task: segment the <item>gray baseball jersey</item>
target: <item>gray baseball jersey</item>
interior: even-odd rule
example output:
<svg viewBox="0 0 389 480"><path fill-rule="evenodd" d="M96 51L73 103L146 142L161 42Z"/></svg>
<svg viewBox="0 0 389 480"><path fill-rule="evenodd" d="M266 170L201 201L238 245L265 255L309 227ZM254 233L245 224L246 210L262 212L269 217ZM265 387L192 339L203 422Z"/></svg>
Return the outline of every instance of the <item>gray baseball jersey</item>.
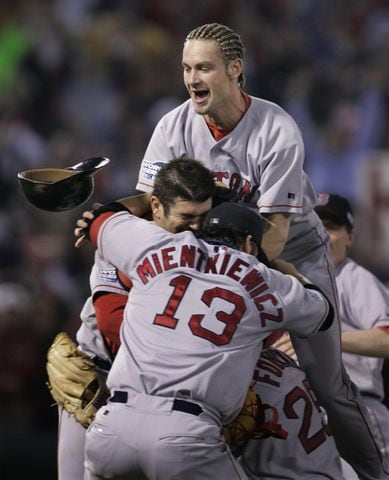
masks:
<svg viewBox="0 0 389 480"><path fill-rule="evenodd" d="M252 256L232 249L210 245L196 239L190 231L172 235L155 224L122 212L111 217L100 231L98 248L108 262L117 266L133 283L125 313L121 334L122 349L109 373L108 384L111 389L125 387L132 392L173 397L180 396L179 392L189 392L190 397L210 405L220 416L221 423L228 423L239 411L251 379L250 375L264 339L270 332L281 328L292 331L301 337L306 337L315 332L328 313L328 304L319 293L305 289L296 279L267 268ZM234 390L226 395L220 393L230 391L230 378L234 378ZM259 296L253 294L256 287Z"/></svg>
<svg viewBox="0 0 389 480"><path fill-rule="evenodd" d="M339 294L339 308L342 330L347 331L363 330L381 327L389 327L389 290L370 272L351 259L347 258L335 268L336 281ZM350 376L358 386L361 392L375 396L383 401L384 393L382 374L383 359L343 353L343 361Z"/></svg>
<svg viewBox="0 0 389 480"><path fill-rule="evenodd" d="M238 192L242 201L252 208L258 208L261 213L285 212L292 214L289 235L281 257L295 265L300 272L321 288L334 305L337 317L337 292L329 246L329 237L313 208L316 201L316 193L303 169L304 147L300 131L291 116L276 104L250 96L251 104L235 128L223 138L216 141L209 130L204 118L196 113L190 99L167 114L157 124L145 153L140 169L137 190L151 191L156 173L163 164L181 156L199 159L214 173L215 178ZM300 364L305 371L315 391L328 412L338 447L347 460L367 479L382 478L382 466L369 426L369 420L358 391L344 372L340 346L340 325L338 317L329 330L312 337L307 341L301 341L292 334L292 339Z"/></svg>
<svg viewBox="0 0 389 480"><path fill-rule="evenodd" d="M265 412L266 416L265 421L271 421L274 416L288 437L284 434L281 438L266 435L262 438L249 441L241 454L240 461L250 479L315 480L324 479L339 480L343 478L340 463L340 458L333 438L326 422L325 412L316 398L304 373L291 358L273 347L262 350L255 368L253 379L253 388L266 406Z"/></svg>
<svg viewBox="0 0 389 480"><path fill-rule="evenodd" d="M283 256L290 261L297 261L297 252L302 248L321 245L326 235L316 214L312 211L316 201L316 194L310 181L303 171L304 148L300 132L292 117L277 105L262 99L251 97L251 105L235 129L222 139L217 142L210 132L204 118L196 113L190 99L163 117L157 125L147 148L140 170L137 189L144 191L151 191L156 173L163 164L175 158L186 157L199 159L214 173L215 179L224 183L230 188L238 192L242 201L264 213L285 212L294 214L290 230L289 238ZM321 232L319 237L314 230Z"/></svg>
<svg viewBox="0 0 389 480"><path fill-rule="evenodd" d="M252 256L221 245L213 245L197 239L191 232L170 234L152 222L121 212L112 216L101 225L98 237L98 249L108 262L117 266L133 283L125 311L121 334L121 346L109 373L107 383L112 391L126 392L127 405L110 404L99 411L96 420L87 432L86 453L86 467L90 478L97 478L96 474L121 475L139 466L144 472L153 471L151 478L186 478L182 471L191 471L191 478L246 478L237 476L237 465L231 465L228 475L225 470L232 461L219 436L221 425L230 422L241 409L264 338L271 332L280 328L291 330L303 337L313 334L327 317L329 310L328 301L318 292L306 289L294 278L269 269ZM176 398L192 400L205 412L204 417L187 414L170 415ZM207 457L213 469L204 477L200 465L205 444L207 448ZM189 450L176 449L173 444L187 443L188 434L191 438ZM104 433L113 429L117 434L107 437ZM163 451L163 458L169 459L167 467L160 459ZM169 469L165 476L160 473L165 468ZM129 430L136 431L136 435L128 435Z"/></svg>
<svg viewBox="0 0 389 480"><path fill-rule="evenodd" d="M339 293L340 309L339 307L342 330L346 331L365 330L380 327L389 327L389 291L378 278L350 258L347 258L336 267L335 273ZM372 421L373 432L389 471L389 410L382 402L384 398L384 390L382 372L384 359L346 353L342 353L343 361L348 373L360 390Z"/></svg>

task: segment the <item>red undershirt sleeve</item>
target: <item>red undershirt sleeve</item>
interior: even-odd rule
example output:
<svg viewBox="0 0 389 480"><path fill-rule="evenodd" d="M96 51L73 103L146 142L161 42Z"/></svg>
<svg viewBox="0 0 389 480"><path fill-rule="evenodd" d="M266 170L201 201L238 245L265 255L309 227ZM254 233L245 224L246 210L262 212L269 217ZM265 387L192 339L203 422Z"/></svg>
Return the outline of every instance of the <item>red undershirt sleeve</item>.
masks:
<svg viewBox="0 0 389 480"><path fill-rule="evenodd" d="M89 231L89 237L91 242L93 246L97 247L97 239L99 230L101 226L105 221L105 220L117 212L104 212L94 219L90 226Z"/></svg>
<svg viewBox="0 0 389 480"><path fill-rule="evenodd" d="M123 318L124 309L127 302L128 296L116 293L100 292L94 296L93 300L96 316L97 325L99 330L104 337L113 355L115 355L120 345L120 337L119 333Z"/></svg>

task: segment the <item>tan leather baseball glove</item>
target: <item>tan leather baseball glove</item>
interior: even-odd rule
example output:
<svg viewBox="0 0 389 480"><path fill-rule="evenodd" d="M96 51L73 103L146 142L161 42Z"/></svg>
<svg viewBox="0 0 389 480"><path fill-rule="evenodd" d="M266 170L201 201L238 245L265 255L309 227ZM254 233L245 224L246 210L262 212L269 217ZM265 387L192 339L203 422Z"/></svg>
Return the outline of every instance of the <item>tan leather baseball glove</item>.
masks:
<svg viewBox="0 0 389 480"><path fill-rule="evenodd" d="M67 333L61 332L55 338L48 351L46 365L48 376L48 380L47 384L53 398L56 403L70 413L73 414L77 421L87 428L93 420L96 412L101 406L105 404L109 395L109 391L106 386L104 376L99 369L94 363L92 359L78 349L76 344Z"/></svg>
<svg viewBox="0 0 389 480"><path fill-rule="evenodd" d="M247 393L243 406L237 417L229 424L223 428L223 435L227 443L232 447L236 447L240 446L254 436L259 426L263 421L263 412L262 403L260 397L250 388Z"/></svg>

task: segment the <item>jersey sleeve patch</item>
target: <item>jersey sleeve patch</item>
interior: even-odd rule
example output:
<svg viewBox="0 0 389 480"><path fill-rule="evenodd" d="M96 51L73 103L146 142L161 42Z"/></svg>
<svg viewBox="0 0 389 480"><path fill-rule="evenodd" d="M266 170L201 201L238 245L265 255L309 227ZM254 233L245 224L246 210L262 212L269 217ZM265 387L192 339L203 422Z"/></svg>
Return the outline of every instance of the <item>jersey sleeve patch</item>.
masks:
<svg viewBox="0 0 389 480"><path fill-rule="evenodd" d="M98 273L98 278L102 281L106 282L107 283L115 283L119 280L118 279L115 267L111 269L107 268L99 268Z"/></svg>
<svg viewBox="0 0 389 480"><path fill-rule="evenodd" d="M144 180L148 180L153 183L155 179L155 177L158 172L165 163L163 162L151 162L147 160L144 160L141 166L140 174L140 178L143 178Z"/></svg>

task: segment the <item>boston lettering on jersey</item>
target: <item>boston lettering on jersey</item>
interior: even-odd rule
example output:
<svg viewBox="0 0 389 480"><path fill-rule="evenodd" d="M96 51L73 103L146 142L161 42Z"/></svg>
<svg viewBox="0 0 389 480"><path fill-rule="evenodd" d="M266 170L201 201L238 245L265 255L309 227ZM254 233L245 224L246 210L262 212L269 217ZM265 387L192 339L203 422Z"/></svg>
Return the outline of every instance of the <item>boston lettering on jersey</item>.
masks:
<svg viewBox="0 0 389 480"><path fill-rule="evenodd" d="M147 284L150 280L162 273L173 269L184 268L192 269L207 274L225 275L242 285L249 294L258 310L262 326L264 327L267 321L282 322L283 318L283 312L282 308L278 307L279 303L277 299L270 291L269 287L258 270L242 259L226 252L223 247L219 247L219 251L213 255L209 255L208 253L193 245L182 245L178 247L172 246L160 249L148 255L137 265L136 270L138 277L143 284ZM272 314L265 310L264 304L271 305ZM219 253L223 250L223 254Z"/></svg>
<svg viewBox="0 0 389 480"><path fill-rule="evenodd" d="M252 185L250 181L246 179L243 179L241 175L237 172L232 173L225 171L214 171L213 174L216 181L221 182L226 184L228 182L228 187L232 190L238 192L239 198L243 200L246 203L251 203L255 194L258 193L259 185Z"/></svg>

